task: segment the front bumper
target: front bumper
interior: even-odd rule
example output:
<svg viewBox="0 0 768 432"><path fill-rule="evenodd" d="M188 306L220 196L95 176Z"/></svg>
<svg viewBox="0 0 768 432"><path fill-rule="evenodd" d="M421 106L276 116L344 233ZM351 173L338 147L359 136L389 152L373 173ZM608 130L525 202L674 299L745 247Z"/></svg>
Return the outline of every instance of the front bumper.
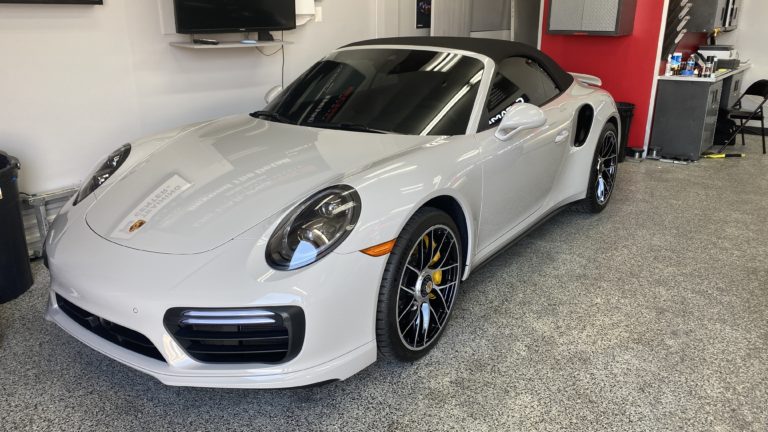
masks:
<svg viewBox="0 0 768 432"><path fill-rule="evenodd" d="M51 273L51 299L47 317L77 339L109 357L154 377L167 385L207 387L276 388L298 387L329 381L347 379L376 360L375 316L379 285L387 257L372 258L361 253L331 254L312 266L292 272L276 272L265 264L263 247L258 240L236 240L205 254L183 256L155 254L131 249L111 243L94 234L85 223L75 222L53 228L53 234L47 248ZM205 363L191 358L169 333L163 322L165 314L171 308L251 308L297 306L303 309L306 320L303 348L295 358L281 364ZM66 315L57 305L56 293L77 306L111 322L142 334L158 349L165 361L153 359L117 345L93 333Z"/></svg>
<svg viewBox="0 0 768 432"><path fill-rule="evenodd" d="M259 388L263 389L300 387L327 382L346 379L363 369L375 361L377 354L375 341L371 341L356 349L327 362L302 370L271 374L262 372L257 369L247 369L245 364L241 370L232 369L218 370L214 365L188 370L174 368L164 361L155 360L116 345L96 335L78 324L52 304L45 316L82 343L107 356L134 369L152 376L167 385L197 387L238 388Z"/></svg>

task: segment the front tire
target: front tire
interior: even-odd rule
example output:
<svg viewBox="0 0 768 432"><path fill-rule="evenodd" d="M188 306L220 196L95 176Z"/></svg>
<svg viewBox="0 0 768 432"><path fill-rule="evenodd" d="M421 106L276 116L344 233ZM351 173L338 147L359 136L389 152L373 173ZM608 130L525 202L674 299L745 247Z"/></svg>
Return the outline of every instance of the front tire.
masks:
<svg viewBox="0 0 768 432"><path fill-rule="evenodd" d="M377 312L376 332L378 349L383 356L401 361L412 362L424 357L435 345L443 333L456 300L462 273L462 246L459 231L451 217L443 211L428 207L418 210L405 226L397 239L386 265L380 288Z"/></svg>
<svg viewBox="0 0 768 432"><path fill-rule="evenodd" d="M586 198L578 203L575 207L579 210L590 213L600 213L607 207L615 187L618 164L619 138L616 126L611 123L607 123L601 132L595 151L590 169L589 183Z"/></svg>

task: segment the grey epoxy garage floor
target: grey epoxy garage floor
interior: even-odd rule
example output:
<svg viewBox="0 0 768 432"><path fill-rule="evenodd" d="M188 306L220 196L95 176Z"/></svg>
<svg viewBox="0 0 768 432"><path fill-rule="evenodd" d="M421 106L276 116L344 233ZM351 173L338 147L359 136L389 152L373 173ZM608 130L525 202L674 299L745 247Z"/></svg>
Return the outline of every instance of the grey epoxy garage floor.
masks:
<svg viewBox="0 0 768 432"><path fill-rule="evenodd" d="M20 300L0 307L0 430L104 431L207 430L369 430L768 430L768 158L758 154L753 140L746 160L712 160L685 167L649 161L622 164L618 189L609 210L598 216L564 212L473 275L463 289L451 326L434 352L426 359L411 366L380 362L347 381L311 390L265 391L172 388L99 355L42 319L49 276L40 264L34 264L38 284Z"/></svg>

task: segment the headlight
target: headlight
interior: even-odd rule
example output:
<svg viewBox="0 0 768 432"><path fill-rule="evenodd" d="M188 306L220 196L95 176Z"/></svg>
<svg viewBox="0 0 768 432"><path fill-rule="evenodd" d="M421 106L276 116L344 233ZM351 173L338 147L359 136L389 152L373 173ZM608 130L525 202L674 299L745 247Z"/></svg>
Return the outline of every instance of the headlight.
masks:
<svg viewBox="0 0 768 432"><path fill-rule="evenodd" d="M74 205L76 205L87 197L107 181L114 173L118 171L130 154L131 148L131 144L125 144L110 154L103 163L102 163L91 173L82 186L75 200Z"/></svg>
<svg viewBox="0 0 768 432"><path fill-rule="evenodd" d="M303 202L291 211L283 220L272 235L267 245L266 258L270 266L279 270L294 270L314 263L333 251L351 233L358 221L361 205L359 194L351 186L339 185L322 190Z"/></svg>

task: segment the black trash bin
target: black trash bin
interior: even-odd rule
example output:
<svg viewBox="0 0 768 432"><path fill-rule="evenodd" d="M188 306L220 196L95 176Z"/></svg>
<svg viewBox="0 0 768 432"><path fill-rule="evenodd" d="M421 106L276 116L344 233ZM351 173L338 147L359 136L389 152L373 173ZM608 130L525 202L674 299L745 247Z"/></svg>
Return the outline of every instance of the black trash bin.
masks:
<svg viewBox="0 0 768 432"><path fill-rule="evenodd" d="M629 136L630 128L635 109L635 105L627 102L617 102L616 104L621 120L622 127L621 134L621 146L618 157L619 162L625 161L627 144Z"/></svg>
<svg viewBox="0 0 768 432"><path fill-rule="evenodd" d="M33 282L21 210L17 180L20 167L18 160L0 151L0 303L6 303L20 296L32 286Z"/></svg>

